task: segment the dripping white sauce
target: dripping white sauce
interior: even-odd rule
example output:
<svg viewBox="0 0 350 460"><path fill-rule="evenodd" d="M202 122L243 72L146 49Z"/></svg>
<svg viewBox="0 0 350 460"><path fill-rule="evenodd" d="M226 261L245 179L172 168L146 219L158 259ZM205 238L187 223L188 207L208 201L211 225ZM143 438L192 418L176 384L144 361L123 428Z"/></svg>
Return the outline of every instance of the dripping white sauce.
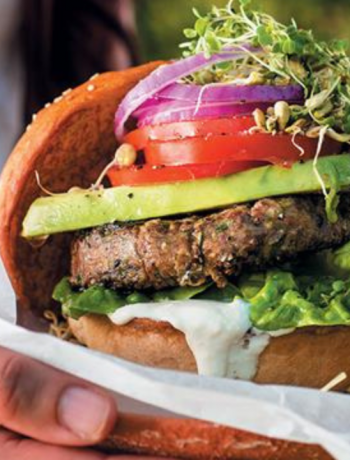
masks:
<svg viewBox="0 0 350 460"><path fill-rule="evenodd" d="M169 323L176 329L183 332L197 363L198 373L204 375L252 380L256 372L259 357L269 343L270 335L253 329L249 317L249 304L239 299L230 304L212 301L194 300L130 305L119 309L108 317L115 325L124 325L137 318L145 318Z"/></svg>

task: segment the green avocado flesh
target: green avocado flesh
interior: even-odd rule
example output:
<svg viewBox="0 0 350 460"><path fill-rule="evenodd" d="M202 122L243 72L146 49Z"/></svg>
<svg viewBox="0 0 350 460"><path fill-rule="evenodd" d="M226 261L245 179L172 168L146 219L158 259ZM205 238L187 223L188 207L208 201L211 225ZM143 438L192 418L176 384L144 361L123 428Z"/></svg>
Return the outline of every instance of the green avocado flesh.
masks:
<svg viewBox="0 0 350 460"><path fill-rule="evenodd" d="M63 313L67 316L77 319L89 313L107 315L126 305L148 302L177 301L192 299L209 300L230 303L236 298L244 299L250 309L250 316L253 326L262 331L277 331L282 329L299 328L310 326L334 326L343 325L350 326L350 243L333 253L329 251L299 261L299 266L273 270L269 272L244 276L234 285L229 283L224 289L219 289L210 284L194 288L179 288L151 293L134 292L130 293L117 292L101 286L95 286L83 291L74 291L66 277L56 287L53 297L62 304Z"/></svg>
<svg viewBox="0 0 350 460"><path fill-rule="evenodd" d="M31 238L94 227L118 221L123 222L189 213L218 208L268 197L299 193L318 192L322 189L321 184L315 173L313 162L295 164L292 168L284 168L276 166L266 166L224 177L150 186L128 187L124 186L94 191L81 191L40 198L33 203L24 219L22 235L27 238ZM317 169L327 189L339 190L350 186L350 154L345 154L320 158L317 163Z"/></svg>

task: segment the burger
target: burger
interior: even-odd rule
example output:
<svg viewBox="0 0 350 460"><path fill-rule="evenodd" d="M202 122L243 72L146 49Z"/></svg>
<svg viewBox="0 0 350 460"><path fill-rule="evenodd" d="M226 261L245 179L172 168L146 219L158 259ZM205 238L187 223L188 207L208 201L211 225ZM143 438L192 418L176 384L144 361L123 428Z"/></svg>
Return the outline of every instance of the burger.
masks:
<svg viewBox="0 0 350 460"><path fill-rule="evenodd" d="M49 309L66 320L71 334L83 345L131 361L151 366L265 383L289 384L321 388L341 373L350 375L347 345L350 338L350 194L350 61L343 41L323 43L293 22L287 27L265 14L252 11L243 0L236 10L231 2L224 8L213 8L205 17L196 12L195 27L185 30L184 58L168 62L156 62L122 72L114 72L94 76L88 83L67 92L38 114L14 150L0 179L0 251L17 295L23 317L39 316ZM331 458L316 450L302 458ZM347 377L336 388L345 390L350 383ZM214 458L239 458L231 453L221 454ZM192 458L204 458L202 452Z"/></svg>

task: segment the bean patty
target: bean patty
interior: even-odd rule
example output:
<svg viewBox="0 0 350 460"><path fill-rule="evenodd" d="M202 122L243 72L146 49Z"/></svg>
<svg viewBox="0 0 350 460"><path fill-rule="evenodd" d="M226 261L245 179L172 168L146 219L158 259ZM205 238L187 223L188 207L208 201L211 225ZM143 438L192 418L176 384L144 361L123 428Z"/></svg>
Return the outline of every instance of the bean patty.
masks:
<svg viewBox="0 0 350 460"><path fill-rule="evenodd" d="M194 216L174 220L154 219L141 224L129 225L112 224L80 233L72 244L71 282L75 285L85 287L101 283L113 288L142 289L152 288L157 289L179 286L196 286L212 280L220 287L224 287L228 278L241 274L246 269L258 270L295 258L302 253L339 246L350 239L350 195L342 195L338 211L339 217L337 223L331 224L326 218L324 198L318 194L268 199L263 199L249 204L239 205L204 216Z"/></svg>

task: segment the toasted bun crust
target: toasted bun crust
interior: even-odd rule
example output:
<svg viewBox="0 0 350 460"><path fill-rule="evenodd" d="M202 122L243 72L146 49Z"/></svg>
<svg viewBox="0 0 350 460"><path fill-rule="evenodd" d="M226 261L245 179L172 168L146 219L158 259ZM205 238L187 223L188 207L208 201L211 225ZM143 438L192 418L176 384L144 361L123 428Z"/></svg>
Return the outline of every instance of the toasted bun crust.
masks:
<svg viewBox="0 0 350 460"><path fill-rule="evenodd" d="M11 155L0 177L0 253L22 308L41 314L43 310L54 306L51 297L55 284L69 272L71 234L64 234L51 237L41 248L34 248L20 236L23 219L33 201L42 194L35 177L35 171L39 172L41 183L52 192L65 192L74 186L88 187L95 182L105 165L113 158L117 145L113 130L115 110L118 104L133 86L158 66L160 61L121 72L114 72L103 74L59 98L50 106L39 112L34 121L20 140Z"/></svg>
<svg viewBox="0 0 350 460"><path fill-rule="evenodd" d="M268 346L259 358L257 374L254 379L255 383L274 384L287 384L317 388L321 388L328 383L341 372L346 372L350 376L350 362L347 351L347 345L350 340L350 329L346 327L319 327L298 330L288 335L272 338ZM80 342L92 348L127 360L154 367L193 372L197 371L196 362L183 333L173 328L170 324L146 319L136 319L124 326L116 326L106 317L94 315L84 316L79 321L69 320L71 329ZM349 378L337 386L337 390L345 390L350 386Z"/></svg>
<svg viewBox="0 0 350 460"><path fill-rule="evenodd" d="M72 235L63 234L52 237L41 248L33 247L20 237L22 221L30 205L41 193L33 173L37 170L42 184L53 192L63 192L74 186L87 187L95 181L103 167L111 160L117 146L112 127L116 106L131 88L162 63L157 62L122 72L113 72L102 75L57 99L51 106L41 111L15 148L0 178L0 253L15 290L22 312L32 312L38 318L46 308L54 308L51 298L54 285L69 272L69 249ZM187 459L230 459L293 460L297 458L320 460L331 459L321 448L277 441L198 421L132 417L127 416L119 423L114 434L103 447L111 451L141 452L145 454L163 454ZM100 318L85 318L71 325L79 339L93 347L129 359L157 366L196 371L195 361L182 334L167 324L138 321L119 329ZM345 354L348 333L342 329L335 329L329 337L330 330L298 334L274 340L261 359L257 380L305 384L318 387L340 371L349 371ZM305 361L305 357L313 358L310 365ZM322 366L315 356L322 356Z"/></svg>
<svg viewBox="0 0 350 460"><path fill-rule="evenodd" d="M230 428L195 420L184 420L156 417L152 419L146 416L131 415L121 414L117 430L102 447L106 452L115 452L116 446L120 451L183 459L188 460L332 460L331 456L318 446L295 443L277 440Z"/></svg>

